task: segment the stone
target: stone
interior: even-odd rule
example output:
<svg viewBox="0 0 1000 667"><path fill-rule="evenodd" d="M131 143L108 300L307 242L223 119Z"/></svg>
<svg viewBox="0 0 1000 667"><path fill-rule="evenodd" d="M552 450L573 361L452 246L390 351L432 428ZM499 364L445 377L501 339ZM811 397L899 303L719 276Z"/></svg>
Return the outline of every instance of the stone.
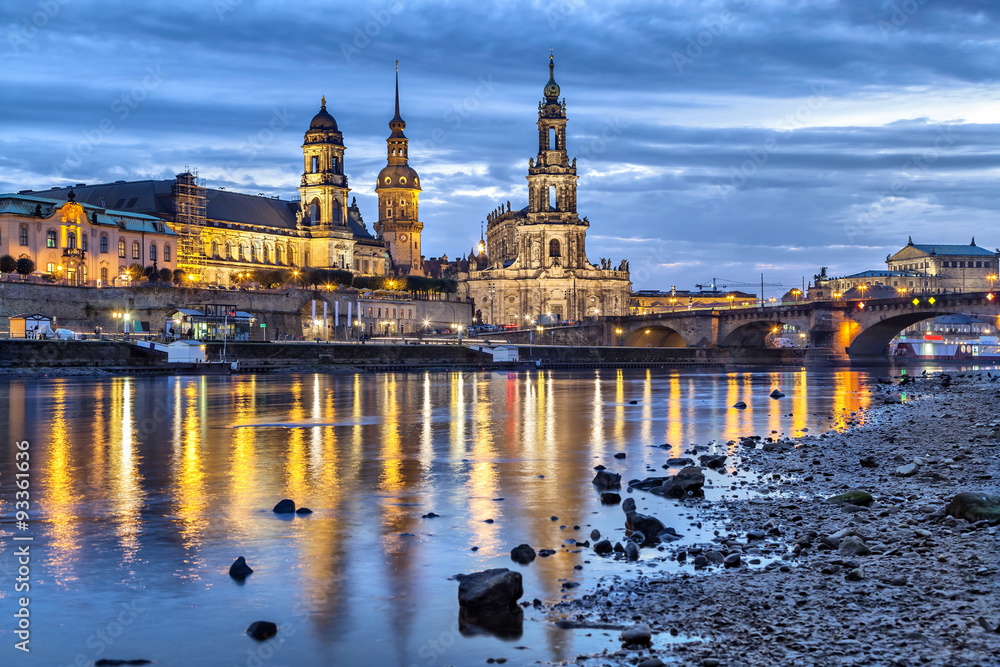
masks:
<svg viewBox="0 0 1000 667"><path fill-rule="evenodd" d="M639 662L636 667L665 667L666 663L658 658L654 657L649 657Z"/></svg>
<svg viewBox="0 0 1000 667"><path fill-rule="evenodd" d="M711 469L716 469L724 467L727 456L725 455L700 455L699 460L701 465Z"/></svg>
<svg viewBox="0 0 1000 667"><path fill-rule="evenodd" d="M640 623L627 628L623 629L621 633L621 638L623 645L628 646L634 645L649 646L652 640L652 632L649 626L643 623Z"/></svg>
<svg viewBox="0 0 1000 667"><path fill-rule="evenodd" d="M283 499L277 503L274 507L272 511L276 513L294 513L296 508L294 502L290 499Z"/></svg>
<svg viewBox="0 0 1000 667"><path fill-rule="evenodd" d="M873 498L870 493L860 490L850 490L844 493L826 499L830 502L840 504L844 504L868 507L873 502Z"/></svg>
<svg viewBox="0 0 1000 667"><path fill-rule="evenodd" d="M246 634L259 641L263 641L277 635L277 627L275 623L267 621L255 621L246 629Z"/></svg>
<svg viewBox="0 0 1000 667"><path fill-rule="evenodd" d="M918 465L915 463L911 463L903 465L897 467L895 473L897 476L910 477L916 475L918 471Z"/></svg>
<svg viewBox="0 0 1000 667"><path fill-rule="evenodd" d="M601 489L609 489L620 488L621 480L620 474L616 473L612 473L605 470L597 471L592 483Z"/></svg>
<svg viewBox="0 0 1000 667"><path fill-rule="evenodd" d="M634 498L627 498L621 503L622 510L626 513L631 512L636 510L636 503Z"/></svg>
<svg viewBox="0 0 1000 667"><path fill-rule="evenodd" d="M693 564L696 568L700 568L705 567L709 564L708 558L703 554L698 554L693 560Z"/></svg>
<svg viewBox="0 0 1000 667"><path fill-rule="evenodd" d="M859 462L862 467L871 468L877 468L879 464L878 463L874 456L867 456L860 459Z"/></svg>
<svg viewBox="0 0 1000 667"><path fill-rule="evenodd" d="M905 586L908 582L908 578L904 575L897 575L889 578L888 583L894 586Z"/></svg>
<svg viewBox="0 0 1000 667"><path fill-rule="evenodd" d="M617 504L621 502L621 498L620 494L613 492L602 492L600 495L600 499L602 504Z"/></svg>
<svg viewBox="0 0 1000 667"><path fill-rule="evenodd" d="M633 531L631 535L629 536L629 540L638 544L642 544L645 540L645 535L640 531Z"/></svg>
<svg viewBox="0 0 1000 667"><path fill-rule="evenodd" d="M852 535L846 537L842 540L837 548L839 554L843 556L860 556L869 555L871 551L861 538Z"/></svg>
<svg viewBox="0 0 1000 667"><path fill-rule="evenodd" d="M619 459L625 459L626 457L626 453L624 452L619 452L614 454L614 458Z"/></svg>
<svg viewBox="0 0 1000 667"><path fill-rule="evenodd" d="M642 532L645 537L644 545L655 544L659 541L656 536L665 530L665 525L658 519L652 516L641 514L633 511L626 515L626 527L629 532L637 531Z"/></svg>
<svg viewBox="0 0 1000 667"><path fill-rule="evenodd" d="M441 516L433 512L429 512L429 513L422 515L421 519L422 518L427 519L435 518L439 518L437 517Z"/></svg>
<svg viewBox="0 0 1000 667"><path fill-rule="evenodd" d="M459 582L458 597L460 607L471 613L512 610L517 607L517 601L523 594L522 578L520 573L504 568L497 568L460 576Z"/></svg>
<svg viewBox="0 0 1000 667"><path fill-rule="evenodd" d="M591 539L595 541L595 542L600 539L601 535L600 531L596 528L591 531L590 535Z"/></svg>
<svg viewBox="0 0 1000 667"><path fill-rule="evenodd" d="M511 550L511 560L520 564L527 564L533 561L536 557L536 552L529 544L521 544Z"/></svg>
<svg viewBox="0 0 1000 667"><path fill-rule="evenodd" d="M850 570L847 574L845 578L849 581L859 581L864 579L864 574L862 568L857 567Z"/></svg>
<svg viewBox="0 0 1000 667"><path fill-rule="evenodd" d="M639 556L639 549L637 544L633 541L629 540L625 546L625 553L629 561L634 561L638 560Z"/></svg>
<svg viewBox="0 0 1000 667"><path fill-rule="evenodd" d="M775 399L779 399L780 398L785 397L785 394L780 391L776 389L771 392L770 397Z"/></svg>
<svg viewBox="0 0 1000 667"><path fill-rule="evenodd" d="M724 562L724 566L731 568L737 568L742 564L740 553L732 553L725 557Z"/></svg>
<svg viewBox="0 0 1000 667"><path fill-rule="evenodd" d="M240 579L244 578L253 572L253 569L248 566L243 556L239 556L229 569L229 575L234 578Z"/></svg>
<svg viewBox="0 0 1000 667"><path fill-rule="evenodd" d="M668 467L681 467L690 466L694 464L694 460L690 458L684 457L679 458L669 458L666 463Z"/></svg>
<svg viewBox="0 0 1000 667"><path fill-rule="evenodd" d="M747 408L747 404L743 401L739 401L732 406L732 407L736 409L745 409Z"/></svg>
<svg viewBox="0 0 1000 667"><path fill-rule="evenodd" d="M722 553L712 550L714 551L709 551L704 554L710 563L715 564L721 564L724 562L725 558Z"/></svg>
<svg viewBox="0 0 1000 667"><path fill-rule="evenodd" d="M1000 522L1000 496L991 496L978 493L963 492L956 495L948 504L945 509L947 515L975 523L979 521L988 521L992 523Z"/></svg>
<svg viewBox="0 0 1000 667"><path fill-rule="evenodd" d="M610 541L606 539L598 541L594 544L594 551L598 554L602 555L606 555L612 553L613 547Z"/></svg>
<svg viewBox="0 0 1000 667"><path fill-rule="evenodd" d="M306 507L298 507L300 508L296 509L295 513L300 514L311 514L312 510Z"/></svg>

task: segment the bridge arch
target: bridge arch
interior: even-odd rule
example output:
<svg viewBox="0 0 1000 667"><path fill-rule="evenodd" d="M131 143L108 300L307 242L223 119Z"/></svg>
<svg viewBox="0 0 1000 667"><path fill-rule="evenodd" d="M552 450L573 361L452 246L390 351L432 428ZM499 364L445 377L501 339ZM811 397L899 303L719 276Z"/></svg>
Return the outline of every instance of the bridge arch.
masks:
<svg viewBox="0 0 1000 667"><path fill-rule="evenodd" d="M780 331L783 322L771 320L756 320L743 323L732 330L722 340L722 347L757 348L765 348L766 336Z"/></svg>
<svg viewBox="0 0 1000 667"><path fill-rule="evenodd" d="M625 341L625 345L631 347L688 347L687 343L678 331L665 325L658 324L639 327L629 333Z"/></svg>
<svg viewBox="0 0 1000 667"><path fill-rule="evenodd" d="M861 360L867 358L884 358L890 341L904 330L916 323L942 315L954 314L949 312L934 312L923 311L904 313L878 321L859 331L850 344L848 353L852 360Z"/></svg>

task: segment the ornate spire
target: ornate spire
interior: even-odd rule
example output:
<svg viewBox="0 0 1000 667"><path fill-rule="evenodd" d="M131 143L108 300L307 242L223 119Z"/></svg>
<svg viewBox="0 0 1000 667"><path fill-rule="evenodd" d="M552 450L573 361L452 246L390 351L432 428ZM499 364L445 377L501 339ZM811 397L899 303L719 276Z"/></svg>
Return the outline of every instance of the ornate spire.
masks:
<svg viewBox="0 0 1000 667"><path fill-rule="evenodd" d="M321 98L321 109L325 110L326 108L325 94Z"/></svg>
<svg viewBox="0 0 1000 667"><path fill-rule="evenodd" d="M560 88L554 78L554 54L552 53L553 49L550 49L550 60L549 64L550 74L550 78L544 89L544 95L546 99L546 103L557 103L557 99L560 93Z"/></svg>
<svg viewBox="0 0 1000 667"><path fill-rule="evenodd" d="M398 58L395 62L395 113L394 120L398 120L402 121L400 116L399 105L399 96L398 73L398 68L399 62Z"/></svg>

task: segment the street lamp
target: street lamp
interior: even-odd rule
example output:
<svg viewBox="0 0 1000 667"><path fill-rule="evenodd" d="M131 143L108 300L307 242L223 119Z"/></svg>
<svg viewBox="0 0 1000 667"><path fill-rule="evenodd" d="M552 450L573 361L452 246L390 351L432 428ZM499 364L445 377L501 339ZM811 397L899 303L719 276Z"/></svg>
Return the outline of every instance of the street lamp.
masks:
<svg viewBox="0 0 1000 667"><path fill-rule="evenodd" d="M619 327L615 329L615 333L617 337L617 341L619 346L621 346L621 337L623 333L623 329Z"/></svg>
<svg viewBox="0 0 1000 667"><path fill-rule="evenodd" d="M673 313L675 310L675 308L677 300L674 296L668 299L671 306L671 312Z"/></svg>
<svg viewBox="0 0 1000 667"><path fill-rule="evenodd" d="M993 274L986 277L990 280L990 291L994 290L993 289L994 283L998 278L997 274Z"/></svg>
<svg viewBox="0 0 1000 667"><path fill-rule="evenodd" d="M858 288L861 292L862 296L862 300L863 300L865 295L865 291L869 288L869 284L861 284L857 286L859 287Z"/></svg>
<svg viewBox="0 0 1000 667"><path fill-rule="evenodd" d="M128 337L128 326L130 319L130 313L124 313L123 315L124 323L123 327L123 331L126 337Z"/></svg>
<svg viewBox="0 0 1000 667"><path fill-rule="evenodd" d="M735 295L732 294L726 295L729 302L729 308L733 310L733 302L735 298Z"/></svg>
<svg viewBox="0 0 1000 667"><path fill-rule="evenodd" d="M797 304L799 300L799 296L803 295L802 294L802 291L797 288L791 289L791 293L795 299L795 301Z"/></svg>

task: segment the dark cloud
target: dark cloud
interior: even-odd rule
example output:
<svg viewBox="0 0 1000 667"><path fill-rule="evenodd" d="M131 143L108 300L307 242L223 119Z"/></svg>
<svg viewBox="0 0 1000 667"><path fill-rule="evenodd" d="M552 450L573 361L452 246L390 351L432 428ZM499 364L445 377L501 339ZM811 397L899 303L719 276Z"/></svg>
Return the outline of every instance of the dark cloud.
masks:
<svg viewBox="0 0 1000 667"><path fill-rule="evenodd" d="M1000 127L991 118L999 61L1000 8L991 2L734 0L587 3L582 0L501 0L477 3L380 0L368 3L288 2L242 0L176 1L167 5L59 0L19 2L0 0L0 63L4 97L0 112L0 190L11 191L67 183L170 177L186 166L197 167L211 186L292 196L300 176L302 135L324 94L345 136L350 183L370 223L375 219L374 177L383 162L392 104L392 62L401 59L401 90L413 165L423 175L426 254L467 254L487 213L500 203L525 204L527 158L537 151L536 113L550 46L557 50L557 77L568 104L570 153L580 159L579 208L591 221L590 257L630 257L637 288L690 287L717 278L798 284L825 264L835 274L877 267L912 234L917 241L1000 243L990 235L997 211L994 180L1000 154Z"/></svg>

